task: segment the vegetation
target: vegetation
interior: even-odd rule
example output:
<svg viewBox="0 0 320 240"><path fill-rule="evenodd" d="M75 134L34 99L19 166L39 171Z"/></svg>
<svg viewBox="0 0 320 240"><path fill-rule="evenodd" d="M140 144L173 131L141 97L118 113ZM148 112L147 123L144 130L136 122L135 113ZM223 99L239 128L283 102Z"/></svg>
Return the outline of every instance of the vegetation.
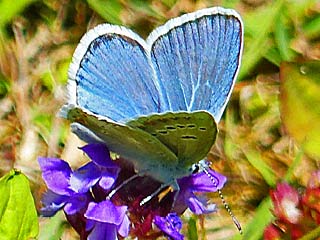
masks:
<svg viewBox="0 0 320 240"><path fill-rule="evenodd" d="M41 209L41 199L45 189L37 160L38 156L58 157L67 160L72 167L78 167L88 160L78 148L84 145L70 131L68 122L58 117L57 112L64 103L68 69L73 52L81 37L88 29L103 22L125 25L146 38L151 30L173 17L202 8L218 5L236 9L242 16L245 28L244 51L241 69L233 94L219 126L220 131L217 140L208 157L212 164L212 168L228 177L228 182L223 190L224 197L243 228L244 234L240 235L234 227L231 218L224 209L218 194L211 193L212 201L219 205L219 212L205 217L185 215L186 228L182 230L191 239L262 239L265 227L272 222L280 223L269 195L270 190L276 188L277 184L286 181L301 194L310 188L310 181L319 182L314 172L319 171L320 147L320 8L318 0L277 0L273 1L231 0L210 1L206 0L161 0L155 1L127 0L69 0L61 1L1 0L0 6L0 173L3 177L0 181L0 189L10 200L2 202L0 208L0 225L12 217L2 218L6 204L14 199L24 198L29 205L32 198L28 195L25 175L29 179L31 190L37 210ZM48 219L39 217L40 228L38 239L78 239L77 235L66 222L62 213ZM302 239L316 239L320 237L319 222L311 224ZM22 228L29 233L28 237L36 237L38 227L28 223L21 223ZM310 216L316 219L320 213L320 206ZM10 239L27 239L25 236L12 235ZM34 211L28 206L30 219L34 219ZM23 189L21 195L6 194ZM291 234L289 227L281 228L286 234Z"/></svg>

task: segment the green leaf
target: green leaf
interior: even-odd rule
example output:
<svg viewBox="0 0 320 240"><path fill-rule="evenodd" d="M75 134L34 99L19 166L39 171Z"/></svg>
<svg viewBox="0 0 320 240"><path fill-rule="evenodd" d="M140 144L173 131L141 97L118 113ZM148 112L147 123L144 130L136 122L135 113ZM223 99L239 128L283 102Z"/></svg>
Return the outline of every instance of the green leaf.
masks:
<svg viewBox="0 0 320 240"><path fill-rule="evenodd" d="M116 0L106 0L108 1L102 0L88 0L88 3L91 8L95 11L103 18L109 23L121 25L122 23L121 18L120 20L120 15L122 8L120 1Z"/></svg>
<svg viewBox="0 0 320 240"><path fill-rule="evenodd" d="M5 78L0 71L0 99L4 98L8 93L10 89L10 84Z"/></svg>
<svg viewBox="0 0 320 240"><path fill-rule="evenodd" d="M320 37L320 16L318 16L308 23L303 27L304 32L307 36L307 37L316 39L314 38Z"/></svg>
<svg viewBox="0 0 320 240"><path fill-rule="evenodd" d="M282 61L281 55L280 54L278 50L278 47L277 49L274 45L274 47L269 48L265 55L264 56L268 61L279 67Z"/></svg>
<svg viewBox="0 0 320 240"><path fill-rule="evenodd" d="M33 198L31 193L28 179L20 172L12 169L9 173L0 179L0 196L1 194L0 203L0 240L24 240L34 238L38 235L39 228L37 214Z"/></svg>
<svg viewBox="0 0 320 240"><path fill-rule="evenodd" d="M290 165L290 166L287 171L285 176L284 176L283 180L289 183L292 183L294 176L294 170L300 165L303 155L303 151L299 151L295 157L293 161Z"/></svg>
<svg viewBox="0 0 320 240"><path fill-rule="evenodd" d="M55 81L52 75L51 71L46 71L48 72L43 73L41 77L42 82L45 87L51 92L53 92L55 85Z"/></svg>
<svg viewBox="0 0 320 240"><path fill-rule="evenodd" d="M220 6L227 8L236 8L240 1L241 0L225 0L223 1L222 1Z"/></svg>
<svg viewBox="0 0 320 240"><path fill-rule="evenodd" d="M32 120L33 124L39 128L39 133L48 144L48 139L51 133L52 127L53 116L48 114L41 113L38 109L34 109L34 114L36 114L33 118Z"/></svg>
<svg viewBox="0 0 320 240"><path fill-rule="evenodd" d="M38 235L38 240L57 240L61 239L62 235L68 224L65 219L64 214L62 211L60 211L52 217L45 220L48 220L45 224L40 230L39 237Z"/></svg>
<svg viewBox="0 0 320 240"><path fill-rule="evenodd" d="M57 82L61 84L66 84L68 79L67 76L68 76L67 72L68 73L69 66L71 62L71 58L67 58L60 61L59 62L57 65L56 70L54 74L55 77Z"/></svg>
<svg viewBox="0 0 320 240"><path fill-rule="evenodd" d="M254 11L252 14L244 16L245 41L243 59L241 67L238 78L240 80L244 78L264 56L268 51L271 46L269 43L270 42L268 36L270 32L272 32L275 22L278 16L281 12L282 7L284 0L278 0L280 1L275 1L271 4L258 11Z"/></svg>
<svg viewBox="0 0 320 240"><path fill-rule="evenodd" d="M254 168L260 172L264 179L268 184L269 186L274 187L276 184L276 177L273 171L264 161L261 156L260 152L257 151L252 148L244 149L245 148L242 149L247 159Z"/></svg>
<svg viewBox="0 0 320 240"><path fill-rule="evenodd" d="M284 61L288 61L292 60L295 56L294 52L293 51L290 47L290 42L293 37L290 31L291 29L287 26L291 26L288 22L288 18L286 10L286 7L283 6L280 14L278 15L277 20L275 26L274 34L275 36L275 40L282 59L280 60Z"/></svg>
<svg viewBox="0 0 320 240"><path fill-rule="evenodd" d="M286 1L287 9L289 10L291 17L292 18L299 19L303 19L310 14L307 12L311 10L312 13L312 9L316 9L317 7L318 0L306 0L302 1ZM316 16L316 12L315 10L315 14Z"/></svg>
<svg viewBox="0 0 320 240"><path fill-rule="evenodd" d="M131 0L127 2L129 3L128 4L134 11L141 12L149 16L151 16L160 19L163 17L160 12L153 9L151 4L150 3L150 2L142 0Z"/></svg>
<svg viewBox="0 0 320 240"><path fill-rule="evenodd" d="M310 240L319 239L320 235L320 226L316 228L305 235L302 237L298 239L300 240Z"/></svg>
<svg viewBox="0 0 320 240"><path fill-rule="evenodd" d="M31 3L35 0L14 0L16 1L8 0L3 0L1 1L0 2L0 7L1 11L0 18L0 28L1 28L6 24L12 20L13 18L14 17Z"/></svg>
<svg viewBox="0 0 320 240"><path fill-rule="evenodd" d="M196 240L200 238L198 238L198 234L196 220L195 216L193 217L191 217L188 221L188 239L191 240Z"/></svg>
<svg viewBox="0 0 320 240"><path fill-rule="evenodd" d="M176 4L177 0L162 0L162 3L168 7L171 8Z"/></svg>
<svg viewBox="0 0 320 240"><path fill-rule="evenodd" d="M290 135L301 145L305 153L314 157L320 157L320 93L319 95L320 89L320 61L314 61L301 64L293 63L285 63L281 65L280 72L281 86L280 93L281 113L282 121Z"/></svg>

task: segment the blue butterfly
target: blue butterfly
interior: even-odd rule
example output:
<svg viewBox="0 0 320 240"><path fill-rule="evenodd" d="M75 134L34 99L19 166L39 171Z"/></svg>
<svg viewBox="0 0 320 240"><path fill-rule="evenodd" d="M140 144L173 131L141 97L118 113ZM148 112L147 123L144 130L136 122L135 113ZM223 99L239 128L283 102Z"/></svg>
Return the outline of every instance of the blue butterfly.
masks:
<svg viewBox="0 0 320 240"><path fill-rule="evenodd" d="M69 70L68 90L69 100L62 110L62 114L72 122L71 128L80 138L88 142L103 141L109 149L132 162L140 175L148 175L163 183L164 187L171 185L176 190L180 189L175 179L192 174L194 164L206 157L216 138L217 130L216 126L222 115L232 91L240 64L243 45L243 25L240 17L234 10L214 7L179 16L169 21L156 29L144 40L127 28L108 24L102 24L89 31L81 40L75 51Z"/></svg>

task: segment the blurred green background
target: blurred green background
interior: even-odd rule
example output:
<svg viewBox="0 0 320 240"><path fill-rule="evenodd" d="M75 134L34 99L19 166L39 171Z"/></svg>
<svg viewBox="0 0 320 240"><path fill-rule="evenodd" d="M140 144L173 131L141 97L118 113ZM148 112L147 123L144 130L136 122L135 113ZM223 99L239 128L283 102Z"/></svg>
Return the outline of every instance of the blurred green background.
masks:
<svg viewBox="0 0 320 240"><path fill-rule="evenodd" d="M41 177L37 160L38 156L60 157L70 162L71 166L80 166L86 159L76 147L84 145L69 130L68 122L55 116L66 99L67 70L74 50L82 35L89 29L100 23L105 22L127 26L145 38L155 28L171 18L206 7L219 6L236 9L243 18L245 30L243 61L236 86L222 120L219 125L220 132L216 143L209 155L213 168L227 176L229 180L223 192L232 210L243 226L245 234L240 237L217 195L212 194L212 198L219 206L219 212L203 218L199 216L196 224L195 218L188 215L184 218L191 228L198 228L198 239L261 239L264 226L273 219L270 210L269 190L279 182L285 180L302 189L306 186L311 173L319 168L320 146L320 2L315 0L241 0L210 1L206 0L147 0L90 0L86 1L76 0L46 1L24 0L0 0L0 171L1 177L12 168L20 169L29 179L38 210L41 206L41 195L45 190ZM77 239L77 235L67 225L61 213L52 219L40 219L40 239Z"/></svg>

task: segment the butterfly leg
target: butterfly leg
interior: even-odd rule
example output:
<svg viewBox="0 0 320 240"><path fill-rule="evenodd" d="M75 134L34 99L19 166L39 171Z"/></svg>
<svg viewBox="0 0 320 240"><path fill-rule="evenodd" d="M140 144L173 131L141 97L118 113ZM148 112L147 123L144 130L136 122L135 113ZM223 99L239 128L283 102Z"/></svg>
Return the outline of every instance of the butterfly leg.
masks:
<svg viewBox="0 0 320 240"><path fill-rule="evenodd" d="M111 199L116 192L118 191L124 186L128 183L139 177L143 176L144 174L144 172L140 172L130 177L124 181L114 189L110 192L106 198L107 199Z"/></svg>
<svg viewBox="0 0 320 240"><path fill-rule="evenodd" d="M174 181L171 185L173 189L173 191L175 191L173 200L172 204L172 207L171 208L173 209L175 205L180 189L180 188L176 180L174 180Z"/></svg>
<svg viewBox="0 0 320 240"><path fill-rule="evenodd" d="M162 193L163 189L170 186L171 187L173 191L177 191L174 196L173 207L175 202L175 201L177 197L177 193L178 193L180 188L179 187L178 182L177 184L176 180L172 180L171 182L163 184L161 184L159 188L151 194L145 198L140 202L140 206L143 206L145 204L160 193L161 191Z"/></svg>
<svg viewBox="0 0 320 240"><path fill-rule="evenodd" d="M140 202L140 206L143 206L144 205L157 195L166 187L167 187L171 184L161 184L159 188L151 194L146 197Z"/></svg>

